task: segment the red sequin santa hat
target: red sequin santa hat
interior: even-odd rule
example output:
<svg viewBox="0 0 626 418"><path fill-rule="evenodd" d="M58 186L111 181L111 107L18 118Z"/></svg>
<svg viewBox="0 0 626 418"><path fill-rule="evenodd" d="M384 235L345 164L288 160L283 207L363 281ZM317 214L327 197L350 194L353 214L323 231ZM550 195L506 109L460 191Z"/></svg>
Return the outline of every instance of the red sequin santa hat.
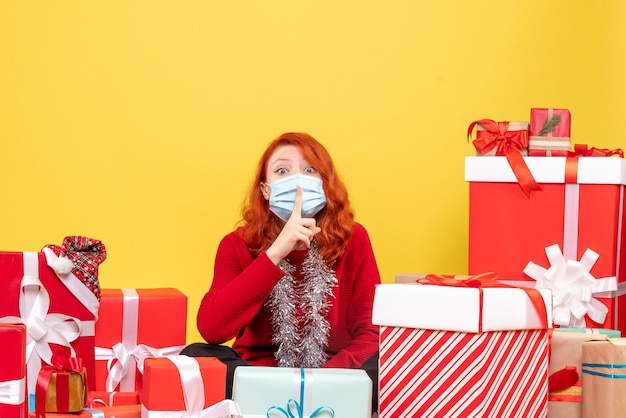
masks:
<svg viewBox="0 0 626 418"><path fill-rule="evenodd" d="M101 300L100 287L98 277L98 267L106 258L106 250L105 246L101 241L81 236L67 236L60 247L55 245L47 245L46 247L52 250L58 258L51 267L59 274L67 274L71 272L91 290L98 300Z"/></svg>

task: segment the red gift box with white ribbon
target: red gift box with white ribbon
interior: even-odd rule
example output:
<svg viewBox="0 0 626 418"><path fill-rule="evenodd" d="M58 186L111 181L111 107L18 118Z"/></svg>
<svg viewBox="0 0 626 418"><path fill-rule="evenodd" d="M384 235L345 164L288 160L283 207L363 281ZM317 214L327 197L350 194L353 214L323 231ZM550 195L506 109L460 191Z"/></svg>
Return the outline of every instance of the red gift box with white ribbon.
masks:
<svg viewBox="0 0 626 418"><path fill-rule="evenodd" d="M577 153L566 157L523 157L542 190L533 192L530 198L520 191L510 167L504 157L466 157L465 180L469 182L469 243L468 274L475 274L486 271L498 272L500 279L516 281L521 285L549 288L554 292L554 325L561 326L618 329L626 332L626 298L620 296L625 292L626 263L619 263L626 255L623 243L625 233L623 212L625 207L624 188L626 181L626 162L623 158L609 157L620 152L577 146Z"/></svg>
<svg viewBox="0 0 626 418"><path fill-rule="evenodd" d="M380 326L379 395L379 418L423 416L507 416L546 417L548 397L548 328L551 324L547 314L551 309L551 296L548 290L524 289L512 287L491 288L472 285L461 287L437 285L396 283L379 285L376 289L373 312L373 323Z"/></svg>
<svg viewBox="0 0 626 418"><path fill-rule="evenodd" d="M25 364L26 348L26 326L22 324L0 324L0 359L4 359L0 363L0 417L5 418L25 418L28 414L28 408L26 384L26 368Z"/></svg>
<svg viewBox="0 0 626 418"><path fill-rule="evenodd" d="M182 355L146 359L145 366L144 383L141 393L143 418L187 417L220 418L233 415L240 416L241 412L239 406L230 399L225 399L226 381L226 365L216 358L208 357L195 358Z"/></svg>
<svg viewBox="0 0 626 418"><path fill-rule="evenodd" d="M95 377L95 390L108 392L119 391L140 391L142 381L143 363L146 358L160 357L179 354L186 344L187 297L177 289L168 288L140 289L127 288L123 289L102 289L100 313L101 318L96 325L95 350L96 354Z"/></svg>
<svg viewBox="0 0 626 418"><path fill-rule="evenodd" d="M3 290L0 294L0 323L20 322L26 325L28 329L26 358L28 393L34 394L37 377L42 365L50 364L55 350L70 350L72 356L80 357L87 371L88 387L93 387L94 355L94 324L98 315L99 301L92 291L71 271L58 273L52 268L59 258L50 248L45 248L40 252L0 252L0 280Z"/></svg>

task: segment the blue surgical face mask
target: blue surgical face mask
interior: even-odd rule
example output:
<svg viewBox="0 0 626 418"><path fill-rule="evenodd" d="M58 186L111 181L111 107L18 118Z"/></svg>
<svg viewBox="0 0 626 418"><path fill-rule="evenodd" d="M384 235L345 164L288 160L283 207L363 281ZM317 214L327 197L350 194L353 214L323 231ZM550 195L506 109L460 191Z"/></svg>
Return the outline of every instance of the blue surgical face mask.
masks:
<svg viewBox="0 0 626 418"><path fill-rule="evenodd" d="M296 188L299 184L302 190L302 204L301 217L313 217L326 206L326 198L322 186L322 182L319 178L301 174L296 174L270 183L271 191L269 202L270 210L280 218L286 222L293 211L296 195Z"/></svg>

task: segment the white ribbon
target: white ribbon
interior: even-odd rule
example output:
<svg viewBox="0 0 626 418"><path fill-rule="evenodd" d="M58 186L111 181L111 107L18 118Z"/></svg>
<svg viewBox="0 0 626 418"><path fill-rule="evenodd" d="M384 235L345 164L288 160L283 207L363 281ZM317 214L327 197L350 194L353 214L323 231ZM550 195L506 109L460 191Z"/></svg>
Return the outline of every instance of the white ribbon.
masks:
<svg viewBox="0 0 626 418"><path fill-rule="evenodd" d="M0 404L15 405L19 405L25 402L25 393L26 377L16 380L12 380L0 382Z"/></svg>
<svg viewBox="0 0 626 418"><path fill-rule="evenodd" d="M120 391L135 391L136 368L143 375L143 363L146 358L162 357L179 354L185 345L159 348L152 347L144 344L137 344L139 316L139 296L135 288L121 289L123 294L123 306L122 341L115 344L110 348L100 347L95 347L95 360L107 360L107 377L105 383L105 390L111 393L120 384Z"/></svg>
<svg viewBox="0 0 626 418"><path fill-rule="evenodd" d="M23 252L24 275L21 284L19 300L19 309L20 317L10 316L0 318L1 323L24 323L27 328L27 342L26 353L28 377L28 393L34 393L38 374L41 368L41 361L51 365L52 352L49 345L51 343L61 345L69 348L72 356L76 354L70 343L76 340L81 335L82 325L80 320L64 314L48 313L50 302L49 295L39 278L38 253Z"/></svg>
<svg viewBox="0 0 626 418"><path fill-rule="evenodd" d="M156 348L143 344L139 344L132 348L125 346L123 342L118 342L111 348L95 347L95 360L106 360L108 373L105 384L105 389L108 393L114 391L119 384L121 392L135 391L135 373L129 373L136 369L143 375L144 364L145 358L156 358L180 354L185 345L160 348Z"/></svg>
<svg viewBox="0 0 626 418"><path fill-rule="evenodd" d="M233 416L241 417L242 415L238 404L229 399L221 401L209 407L204 408L205 399L204 394L204 385L199 365L194 358L182 355L175 355L167 357L175 366L179 372L183 394L185 410L179 411L151 411L142 406L142 418L220 418L228 416Z"/></svg>
<svg viewBox="0 0 626 418"><path fill-rule="evenodd" d="M599 255L590 249L586 250L580 261L568 259L563 255L557 243L544 249L551 266L547 269L530 261L523 271L530 277L536 280L536 288L551 289L553 296L553 321L556 325L585 328L585 314L595 322L601 324L605 321L608 309L604 304L592 296L605 292L617 291L617 280L615 276L597 279L589 272L599 257Z"/></svg>

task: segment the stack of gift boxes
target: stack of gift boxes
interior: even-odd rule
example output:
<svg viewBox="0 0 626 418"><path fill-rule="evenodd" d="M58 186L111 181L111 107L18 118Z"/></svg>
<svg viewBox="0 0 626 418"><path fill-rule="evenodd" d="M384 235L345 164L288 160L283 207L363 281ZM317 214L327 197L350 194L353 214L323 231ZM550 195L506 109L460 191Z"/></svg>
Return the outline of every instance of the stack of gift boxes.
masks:
<svg viewBox="0 0 626 418"><path fill-rule="evenodd" d="M603 417L626 416L626 339L619 338L626 330L626 299L623 288L626 281L624 210L625 206L626 165L622 151L570 143L571 114L568 109L532 108L529 122L497 122L486 118L469 124L468 137L476 148L476 155L465 158L465 179L469 184L469 248L467 276L450 276L398 273L394 284L381 284L376 293L373 321L380 326L380 418L414 416ZM547 320L538 322L539 309L532 291L551 294L545 301Z"/></svg>
<svg viewBox="0 0 626 418"><path fill-rule="evenodd" d="M192 416L220 417L241 412L233 402L224 400L226 366L215 359L195 359L178 355L186 343L187 297L176 289L100 289L97 280L97 266L107 255L102 243L82 237L66 237L63 247L47 246L40 252L0 252L0 265L2 293L0 297L0 387L0 418L51 417L112 417L123 418L156 417L179 411L192 411ZM87 242L83 249L71 248L75 242Z"/></svg>
<svg viewBox="0 0 626 418"><path fill-rule="evenodd" d="M0 252L0 359L0 418L152 418L169 417L208 418L260 416L350 416L366 418L370 415L372 383L364 370L308 369L284 369L252 367L238 367L235 379L235 400L225 399L226 365L215 358L193 358L179 354L186 343L187 297L175 288L133 289L99 289L97 266L107 255L102 242L83 237L67 237L62 247L48 246L39 252ZM350 395L339 395L347 385L352 388Z"/></svg>

